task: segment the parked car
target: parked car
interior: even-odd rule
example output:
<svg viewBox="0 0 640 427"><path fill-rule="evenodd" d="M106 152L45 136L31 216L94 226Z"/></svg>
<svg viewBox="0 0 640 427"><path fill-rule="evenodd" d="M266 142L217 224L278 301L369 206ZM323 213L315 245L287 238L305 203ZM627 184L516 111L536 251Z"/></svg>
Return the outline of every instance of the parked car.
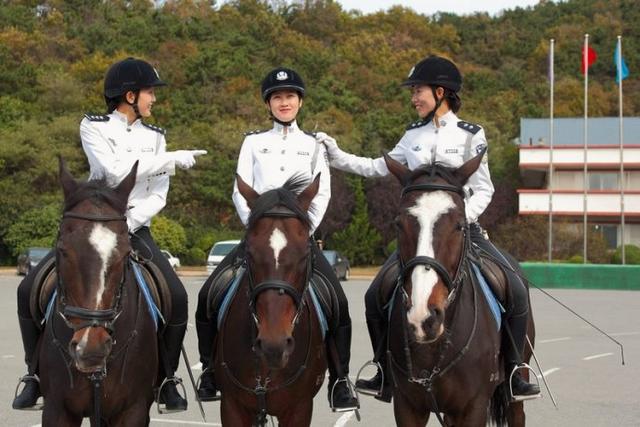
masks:
<svg viewBox="0 0 640 427"><path fill-rule="evenodd" d="M32 247L26 249L23 253L19 255L17 262L17 271L18 275L25 275L43 259L51 250L50 248Z"/></svg>
<svg viewBox="0 0 640 427"><path fill-rule="evenodd" d="M341 280L349 280L350 276L350 265L348 259L338 252L334 250L323 250L323 253L329 263L333 268L337 277Z"/></svg>
<svg viewBox="0 0 640 427"><path fill-rule="evenodd" d="M240 243L240 240L228 240L226 241L220 241L214 244L209 253L207 260L207 273L211 274L224 258L227 255Z"/></svg>
<svg viewBox="0 0 640 427"><path fill-rule="evenodd" d="M180 260L179 258L174 256L167 250L161 250L161 251L165 257L166 257L169 262L169 263L174 270L180 267L181 265Z"/></svg>

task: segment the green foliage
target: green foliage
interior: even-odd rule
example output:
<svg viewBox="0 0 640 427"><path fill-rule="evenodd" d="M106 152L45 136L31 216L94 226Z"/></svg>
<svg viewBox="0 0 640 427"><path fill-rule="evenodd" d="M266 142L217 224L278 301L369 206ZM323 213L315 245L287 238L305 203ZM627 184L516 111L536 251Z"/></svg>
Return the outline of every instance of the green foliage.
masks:
<svg viewBox="0 0 640 427"><path fill-rule="evenodd" d="M3 1L0 10L0 140L0 254L13 253L13 244L5 239L9 227L33 209L60 201L56 155L63 154L75 176L87 175L88 166L80 145L77 126L84 112L103 113L102 80L108 65L127 56L141 57L153 63L170 86L158 89L152 122L167 129L168 149L207 148L194 169L173 176L164 216L180 223L189 236L176 253L186 254L192 247L205 251L219 237L197 238L196 234L208 235L208 230L231 230L241 235L243 230L230 197L238 152L245 131L271 126L258 89L265 72L278 64L293 67L304 76L308 90L299 120L304 130L322 130L336 137L346 151L374 157L396 145L407 123L416 119L407 91L399 85L413 65L430 52L450 57L460 66L464 76L461 118L483 125L490 144L489 159L494 184L513 189L519 187L518 152L512 141L519 136L519 118L548 116L547 39L556 38L556 117L582 115L582 80L579 55L584 33L588 32L599 57L590 72L590 116L618 114L612 58L616 34L623 34L625 58L632 73L624 83L628 94L640 89L640 32L640 8L631 0L590 0L542 1L532 8L509 10L493 18L486 14L422 16L400 5L368 16L345 10L334 0L295 1L237 0L226 2L171 0L165 2L80 0L26 1ZM640 96L625 96L625 115L640 115ZM543 257L544 251L534 243L521 251ZM361 246L378 244L374 237L357 235ZM558 256L567 257L580 251L563 247ZM516 198L510 201L504 212L516 212ZM609 256L600 248L589 260ZM337 238L349 245L346 228ZM363 225L352 217L350 232ZM356 256L372 262L367 254ZM200 262L201 253L190 258Z"/></svg>
<svg viewBox="0 0 640 427"><path fill-rule="evenodd" d="M625 247L625 264L640 264L640 247L635 245L627 244ZM622 264L622 247L618 247L612 255L611 260L611 264Z"/></svg>
<svg viewBox="0 0 640 427"><path fill-rule="evenodd" d="M4 241L9 248L13 256L17 256L28 247L36 246L39 247L53 247L58 231L61 211L59 204L53 204L40 208L32 209L22 214L8 229L4 237Z"/></svg>
<svg viewBox="0 0 640 427"><path fill-rule="evenodd" d="M162 215L158 215L152 220L151 229L152 234L158 246L162 249L166 249L173 254L179 256L184 254L186 250L186 234L184 228L178 223Z"/></svg>
<svg viewBox="0 0 640 427"><path fill-rule="evenodd" d="M355 205L349 225L343 230L333 233L332 242L338 250L342 252L350 261L354 265L369 265L374 263L376 250L381 240L381 236L370 224L367 205L361 178L351 178L351 183L354 195Z"/></svg>

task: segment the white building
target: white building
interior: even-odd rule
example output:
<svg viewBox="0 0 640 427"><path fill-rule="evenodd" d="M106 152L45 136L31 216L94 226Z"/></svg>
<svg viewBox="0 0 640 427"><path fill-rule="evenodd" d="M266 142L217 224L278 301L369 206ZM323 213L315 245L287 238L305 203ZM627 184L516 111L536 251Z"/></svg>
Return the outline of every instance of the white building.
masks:
<svg viewBox="0 0 640 427"><path fill-rule="evenodd" d="M588 118L588 139L586 160L584 150L584 122L582 118L560 118L554 120L553 154L549 146L549 120L522 118L521 125L519 164L523 181L523 188L519 189L519 214L524 215L549 215L550 205L554 218L563 217L570 221L582 224L584 209L584 164L587 164L587 213L589 226L601 230L610 248L621 245L621 214L624 209L624 243L640 246L640 117L624 118L624 148L620 151L619 128L619 118ZM553 162L552 183L548 182L551 158ZM624 168L623 180L620 171L621 162Z"/></svg>

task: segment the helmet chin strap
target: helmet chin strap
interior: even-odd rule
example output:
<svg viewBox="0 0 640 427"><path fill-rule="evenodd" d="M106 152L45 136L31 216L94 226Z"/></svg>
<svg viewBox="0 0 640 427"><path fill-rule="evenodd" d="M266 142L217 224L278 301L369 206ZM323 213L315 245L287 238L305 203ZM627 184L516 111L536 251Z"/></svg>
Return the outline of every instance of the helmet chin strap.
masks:
<svg viewBox="0 0 640 427"><path fill-rule="evenodd" d="M423 120L428 121L434 120L437 121L436 113L443 101L444 97L440 98L437 97L436 88L430 85L433 96L433 97L436 101L435 105L432 111L429 112L426 117L423 118ZM437 126L439 126L439 123L436 123Z"/></svg>
<svg viewBox="0 0 640 427"><path fill-rule="evenodd" d="M138 105L139 91L133 92L135 93L135 97L133 102L128 102L125 95L125 100L129 106L130 105L133 109L136 116L136 120L142 118L141 114L140 113Z"/></svg>

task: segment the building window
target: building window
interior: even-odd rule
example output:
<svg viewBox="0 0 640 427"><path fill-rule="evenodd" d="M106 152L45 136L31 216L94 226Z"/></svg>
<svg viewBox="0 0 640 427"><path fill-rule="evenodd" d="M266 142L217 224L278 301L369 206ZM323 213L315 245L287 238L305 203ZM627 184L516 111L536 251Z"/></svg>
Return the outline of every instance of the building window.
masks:
<svg viewBox="0 0 640 427"><path fill-rule="evenodd" d="M609 249L613 249L617 248L618 244L618 225L606 224L594 224L594 229L601 234L605 241Z"/></svg>
<svg viewBox="0 0 640 427"><path fill-rule="evenodd" d="M589 190L619 190L619 174L614 172L589 172L588 176L589 178Z"/></svg>

